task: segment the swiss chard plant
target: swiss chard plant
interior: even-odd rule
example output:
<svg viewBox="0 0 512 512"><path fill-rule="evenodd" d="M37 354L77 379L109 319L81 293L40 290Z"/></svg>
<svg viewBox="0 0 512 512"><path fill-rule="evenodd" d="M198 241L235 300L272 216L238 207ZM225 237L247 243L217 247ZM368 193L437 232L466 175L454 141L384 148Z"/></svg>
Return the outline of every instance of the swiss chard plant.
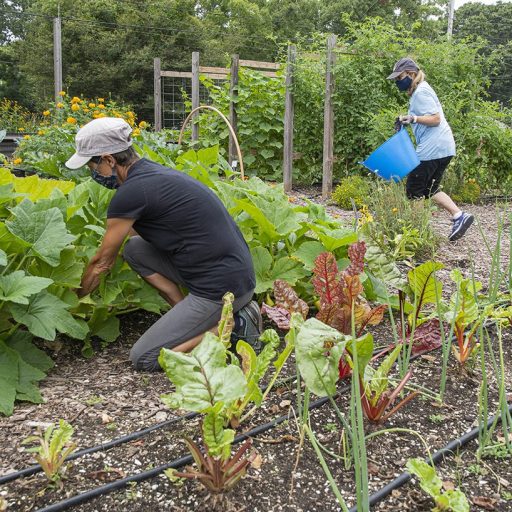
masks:
<svg viewBox="0 0 512 512"><path fill-rule="evenodd" d="M443 511L450 512L470 512L470 507L469 503L463 492L458 489L449 489L443 492L443 483L437 474L435 468L423 460L418 458L408 460L406 465L407 469L410 473L418 478L421 489L429 495L435 501L435 508L432 509L432 512L439 512Z"/></svg>
<svg viewBox="0 0 512 512"><path fill-rule="evenodd" d="M62 487L62 479L67 469L66 458L74 452L76 448L76 444L72 440L74 429L69 423L61 419L59 422L58 428L54 423L47 427L44 433L40 432L36 435L30 436L23 441L22 444L36 444L35 446L29 447L26 451L34 453L36 461L40 464L47 478L53 483Z"/></svg>
<svg viewBox="0 0 512 512"><path fill-rule="evenodd" d="M382 319L386 306L371 307L368 302L363 296L363 288L360 276L364 270L365 242L357 242L350 245L348 249L349 265L340 273L334 254L329 252L321 252L314 261L312 284L318 297L318 311L316 318L346 334L350 333L352 309L354 307L356 332L359 336L367 325L377 325ZM301 299L289 284L282 280L276 280L274 284L274 295L275 303L272 307L263 303L262 310L282 329L288 329L291 316L295 312L301 313L305 319L309 311L308 304Z"/></svg>
<svg viewBox="0 0 512 512"><path fill-rule="evenodd" d="M334 254L327 252L321 254L315 259L314 277L312 282L319 299L320 308L316 316L320 320L346 334L351 333L353 313L357 337L360 336L367 325L376 325L382 321L386 306L371 307L368 302L363 296L363 287L360 276L364 269L364 257L366 250L365 242L360 241L349 246L348 255L350 262L347 268L340 272Z"/></svg>
<svg viewBox="0 0 512 512"><path fill-rule="evenodd" d="M476 335L479 327L486 316L480 311L477 300L477 295L482 287L481 283L472 279L464 278L458 269L454 269L450 275L456 285L456 289L450 300L449 309L445 314L446 321L454 324L454 330L457 346L452 345L452 350L459 363L464 364L471 356L475 352L477 345L477 339Z"/></svg>
<svg viewBox="0 0 512 512"><path fill-rule="evenodd" d="M244 444L235 454L230 455L235 432L230 426L235 427L239 424L241 416L250 402L259 406L270 388L262 392L259 383L277 354L276 350L280 340L274 330L265 331L260 339L266 342L264 349L258 356L249 344L243 341L237 342L237 351L241 357L241 366L236 358L229 357L228 350L233 322L232 317L232 305L233 295L229 293L224 296L224 305L219 326L219 336L208 331L200 343L189 354L163 349L158 361L177 390L161 398L171 408L198 412L204 414L202 427L205 452L191 439L186 440L197 465L196 469L183 473L171 472L170 476L174 477L199 479L208 489L217 492L228 489L243 475L252 457L252 452L246 454L250 446L250 442ZM276 376L279 372L291 350L288 346L274 362Z"/></svg>
<svg viewBox="0 0 512 512"><path fill-rule="evenodd" d="M429 261L420 265L408 272L407 283L403 290L399 290L399 305L401 321L398 336L402 343L407 343L412 354L419 354L440 348L442 341L441 329L447 329L438 316L436 306L440 303L442 296L442 283L436 278L436 272L445 266L440 263Z"/></svg>
<svg viewBox="0 0 512 512"><path fill-rule="evenodd" d="M301 375L309 389L319 396L333 396L336 391L336 386L339 376L339 362L342 357L346 357L351 368L353 345L357 351L359 375L359 383L360 397L364 413L370 421L381 422L386 420L417 394L412 392L394 406L394 402L403 390L411 375L410 371L394 388L388 376L390 371L400 352L400 347L396 347L385 359L377 369L373 369L369 364L373 353L373 336L369 333L359 337L352 344L352 337L344 334L316 319L309 319L304 322L297 335L296 346L296 356Z"/></svg>

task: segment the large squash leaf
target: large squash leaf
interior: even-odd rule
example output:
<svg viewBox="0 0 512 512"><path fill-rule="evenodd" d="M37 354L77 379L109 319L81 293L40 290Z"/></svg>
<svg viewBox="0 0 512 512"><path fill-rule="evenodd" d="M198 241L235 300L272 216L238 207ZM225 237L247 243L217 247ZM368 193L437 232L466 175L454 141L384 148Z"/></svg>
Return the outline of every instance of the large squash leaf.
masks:
<svg viewBox="0 0 512 512"><path fill-rule="evenodd" d="M61 211L55 207L45 211L37 211L32 202L25 200L11 210L15 219L6 222L7 229L19 239L28 244L30 252L52 266L58 266L60 261L60 252L76 238L68 232Z"/></svg>
<svg viewBox="0 0 512 512"><path fill-rule="evenodd" d="M29 297L43 290L53 283L53 280L42 277L28 276L22 269L9 274L0 276L0 301L13 302L21 304L29 304Z"/></svg>
<svg viewBox="0 0 512 512"><path fill-rule="evenodd" d="M44 291L33 297L28 305L14 304L9 304L9 308L16 322L20 323L26 326L32 334L47 340L53 340L56 335L56 331L67 334L72 337L78 339L84 339L88 332L87 324L82 320L77 320L69 313L67 304L48 292Z"/></svg>

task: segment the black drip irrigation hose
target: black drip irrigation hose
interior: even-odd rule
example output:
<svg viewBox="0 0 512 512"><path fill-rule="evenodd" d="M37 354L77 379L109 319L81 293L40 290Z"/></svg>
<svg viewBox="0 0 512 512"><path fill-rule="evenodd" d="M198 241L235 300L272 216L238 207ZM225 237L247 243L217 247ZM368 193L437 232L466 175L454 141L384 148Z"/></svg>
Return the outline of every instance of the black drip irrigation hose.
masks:
<svg viewBox="0 0 512 512"><path fill-rule="evenodd" d="M140 438L148 434L153 431L178 422L184 420L189 420L194 418L199 415L199 413L194 412L172 418L163 422L158 423L146 428L115 439L111 441L75 452L66 458L66 461L74 460L84 455L100 451L107 450L111 448ZM21 477L25 477L42 471L41 465L37 464L18 471L0 477L0 485L17 479Z"/></svg>
<svg viewBox="0 0 512 512"><path fill-rule="evenodd" d="M177 469L193 462L193 457L188 454L168 463L137 474L126 477L85 492L38 510L35 512L59 512L97 497L127 486L131 482L138 482L153 478L165 470L172 468ZM289 413L264 424L258 426L250 430L235 437L233 446L251 437L254 437L275 427L289 419ZM323 397L311 403L308 408L309 411L320 407L329 401L330 397ZM350 385L345 385L332 397L335 398L350 389ZM298 414L297 409L293 408L295 414Z"/></svg>
<svg viewBox="0 0 512 512"><path fill-rule="evenodd" d="M183 420L191 420L200 414L196 412L192 412L184 415L178 416L132 433L102 444L80 450L67 457L65 461L70 461L78 458L84 455L100 451L104 451L117 446L140 438L154 431ZM41 465L37 464L18 471L10 473L0 477L0 485L10 482L19 478L29 476L42 471ZM277 381L274 385L285 383L291 379L287 378L283 380Z"/></svg>
<svg viewBox="0 0 512 512"><path fill-rule="evenodd" d="M451 441L444 447L435 453L432 457L432 461L434 465L441 461L448 456L453 454L455 450L459 449L471 441L477 438L483 427L476 427L459 438ZM407 483L413 476L407 471L401 474L394 480L380 489L369 497L369 501L370 507L385 499L393 490L397 489ZM501 414L497 414L487 421L487 428L490 428L495 421L501 422ZM349 512L358 512L357 504L349 509ZM427 457L424 462L431 464L431 460ZM508 411L512 413L512 403Z"/></svg>

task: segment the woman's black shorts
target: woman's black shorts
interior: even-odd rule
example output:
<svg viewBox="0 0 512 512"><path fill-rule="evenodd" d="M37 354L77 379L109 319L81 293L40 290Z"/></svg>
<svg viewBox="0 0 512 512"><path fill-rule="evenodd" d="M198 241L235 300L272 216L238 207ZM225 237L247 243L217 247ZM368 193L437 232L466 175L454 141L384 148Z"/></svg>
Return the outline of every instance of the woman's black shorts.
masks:
<svg viewBox="0 0 512 512"><path fill-rule="evenodd" d="M439 191L441 180L445 170L452 158L452 156L442 158L423 161L407 176L406 189L406 194L409 199L417 199L430 197Z"/></svg>

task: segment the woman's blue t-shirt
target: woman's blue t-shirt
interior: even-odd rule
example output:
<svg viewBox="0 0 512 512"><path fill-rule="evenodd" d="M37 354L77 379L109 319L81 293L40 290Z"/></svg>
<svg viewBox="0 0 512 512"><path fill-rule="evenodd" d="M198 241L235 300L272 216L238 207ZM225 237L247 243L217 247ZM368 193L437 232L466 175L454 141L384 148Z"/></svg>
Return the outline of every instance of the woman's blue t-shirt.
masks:
<svg viewBox="0 0 512 512"><path fill-rule="evenodd" d="M431 115L439 113L441 120L439 126L428 126L417 123L412 125L413 130L416 140L416 152L420 160L424 161L437 159L456 155L455 143L451 129L444 116L442 107L436 94L432 88L427 82L423 81L417 87L410 99L409 114L418 116Z"/></svg>

